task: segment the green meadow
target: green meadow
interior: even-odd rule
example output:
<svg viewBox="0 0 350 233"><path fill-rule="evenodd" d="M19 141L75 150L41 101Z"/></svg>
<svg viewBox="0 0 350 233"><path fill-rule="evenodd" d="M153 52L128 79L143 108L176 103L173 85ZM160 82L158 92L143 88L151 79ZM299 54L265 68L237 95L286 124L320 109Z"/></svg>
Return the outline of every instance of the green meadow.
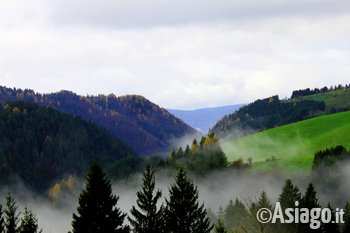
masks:
<svg viewBox="0 0 350 233"><path fill-rule="evenodd" d="M340 145L350 148L350 111L340 113L318 117L271 129L233 140L223 141L222 144L223 149L227 156L229 161L233 161L241 158L246 162L250 157L253 162L253 168L264 170L270 170L274 168L278 170L295 173L302 172L310 172L315 152L330 147Z"/></svg>

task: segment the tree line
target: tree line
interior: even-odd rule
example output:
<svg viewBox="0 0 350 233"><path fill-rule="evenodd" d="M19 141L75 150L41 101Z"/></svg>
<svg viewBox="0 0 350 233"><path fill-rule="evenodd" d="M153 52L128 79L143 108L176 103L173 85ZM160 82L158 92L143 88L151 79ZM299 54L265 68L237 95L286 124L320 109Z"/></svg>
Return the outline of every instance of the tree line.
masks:
<svg viewBox="0 0 350 233"><path fill-rule="evenodd" d="M30 208L26 207L21 218L18 212L18 206L10 192L6 197L6 207L4 210L2 205L0 203L0 233L41 233L42 231L38 225L38 219Z"/></svg>
<svg viewBox="0 0 350 233"><path fill-rule="evenodd" d="M266 208L273 212L273 203L266 192L262 191L256 200L251 199L241 200L237 198L230 201L225 208L220 208L216 215L209 209L205 208L204 203L200 203L198 189L188 177L185 169L179 169L173 183L169 188L169 196L164 203L160 202L162 191L156 188L155 171L148 165L143 172L142 186L136 194L137 198L136 204L131 207L130 214L123 213L118 206L119 197L113 194L111 183L98 163L93 163L86 177L85 187L79 197L79 204L73 216L71 233L127 233L131 232L138 233L219 233L226 233L230 232L239 233L326 233L345 233L350 232L350 202L345 205L345 224L339 225L335 223L322 224L318 230L311 230L308 224L297 223L285 224L278 223L274 224L262 224L255 218L259 209ZM43 231L38 228L38 220L31 210L26 208L22 217L19 220L18 207L13 197L9 194L6 199L6 208L4 212L0 205L0 233L39 233ZM278 199L283 210L287 208L295 208L296 200L300 203L299 208L321 208L317 193L313 184L309 184L304 195L299 189L289 178L283 186ZM328 202L327 207L332 210L332 220L336 219L334 210Z"/></svg>
<svg viewBox="0 0 350 233"><path fill-rule="evenodd" d="M338 85L329 87L329 88L326 86L322 88L316 88L312 89L308 88L299 90L296 90L292 92L291 99L301 97L317 94L321 93L325 93L333 91L341 90L345 90L350 88L350 84L347 84L344 86L340 84Z"/></svg>
<svg viewBox="0 0 350 233"><path fill-rule="evenodd" d="M268 233L339 233L346 233L350 232L350 204L346 202L344 219L346 223L340 225L335 223L321 224L320 228L316 230L310 228L309 224L297 223L283 224L277 221L277 223L273 224L271 223L263 224L258 221L256 217L257 212L259 209L266 208L273 212L274 204L269 198L266 192L262 191L258 198L255 200L248 199L243 201L237 198L230 201L225 208L220 208L218 214L209 213L213 222L217 222L216 228L220 228L220 232L225 233L223 232L245 233L249 232ZM310 209L322 207L319 201L317 193L313 184L309 184L304 194L302 194L299 188L289 179L284 184L281 192L278 198L278 202L280 202L283 211L288 208L295 208L295 201L299 202L298 208L305 208ZM332 215L331 220L335 221L335 212L329 202L325 207L331 209ZM284 219L288 216L284 215Z"/></svg>
<svg viewBox="0 0 350 233"><path fill-rule="evenodd" d="M268 98L256 100L254 102L242 107L234 113L225 116L219 121L216 124L210 131L220 136L224 136L237 133L239 137L243 133L248 133L280 126L299 121L312 117L314 114L323 112L326 110L326 106L323 101L303 100L291 102L280 100L278 96L273 96Z"/></svg>

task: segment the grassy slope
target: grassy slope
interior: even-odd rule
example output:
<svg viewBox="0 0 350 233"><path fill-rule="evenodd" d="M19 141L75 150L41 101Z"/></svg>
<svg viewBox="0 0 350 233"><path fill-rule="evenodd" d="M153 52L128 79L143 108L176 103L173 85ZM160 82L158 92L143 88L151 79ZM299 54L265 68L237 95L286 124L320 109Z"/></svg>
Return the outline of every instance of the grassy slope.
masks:
<svg viewBox="0 0 350 233"><path fill-rule="evenodd" d="M339 145L343 145L348 148L350 147L350 111L315 118L272 129L237 139L237 140L225 142L222 145L224 151L228 157L229 161L237 160L240 157L246 161L250 156L253 160L254 166L263 169L270 169L274 167L287 171L295 172L304 171L310 171L314 154L317 151L329 147ZM273 155L277 161L269 162L265 162L267 158L271 158Z"/></svg>
<svg viewBox="0 0 350 233"><path fill-rule="evenodd" d="M347 90L340 90L331 92L323 93L307 96L297 98L288 100L288 101L303 100L305 100L324 101L328 109L333 108L349 108L350 106L350 89L345 89Z"/></svg>

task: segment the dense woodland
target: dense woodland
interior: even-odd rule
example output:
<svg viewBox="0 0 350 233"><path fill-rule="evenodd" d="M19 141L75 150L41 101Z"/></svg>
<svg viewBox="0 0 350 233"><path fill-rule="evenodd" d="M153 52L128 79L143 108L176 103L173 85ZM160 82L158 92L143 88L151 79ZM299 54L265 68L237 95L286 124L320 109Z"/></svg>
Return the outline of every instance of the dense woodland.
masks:
<svg viewBox="0 0 350 233"><path fill-rule="evenodd" d="M184 135L196 133L196 131L181 120L175 117L166 110L151 102L142 96L132 95L118 97L114 95L85 96L81 96L69 91L61 91L57 93L47 94L40 94L36 93L32 90L13 89L4 87L0 87L0 103L4 104L7 101L14 101L19 100L27 102L36 103L43 106L51 107L59 111L80 117L85 120L91 121L111 132L115 136L121 139L130 145L134 151L142 155L168 151L170 146L170 141L174 139L183 137Z"/></svg>
<svg viewBox="0 0 350 233"><path fill-rule="evenodd" d="M278 96L273 96L269 98L258 100L248 105L244 106L232 114L224 116L210 131L220 136L224 136L230 134L236 134L240 135L248 132L262 130L279 126L294 122L300 121L308 118L316 113L324 111L326 107L324 102L308 100L303 100L296 102L288 102L280 100Z"/></svg>
<svg viewBox="0 0 350 233"><path fill-rule="evenodd" d="M173 183L169 188L169 196L165 198L165 202L161 203L162 191L156 190L155 171L149 166L143 171L143 183L136 195L137 199L136 203L131 207L130 214L123 213L118 206L119 197L112 192L111 182L98 164L93 163L86 178L86 185L79 197L79 205L72 218L72 233L88 232L99 233L127 233L131 232L138 233L208 233L212 232L219 233L231 232L240 233L281 233L342 233L350 232L350 204L346 203L344 208L345 212L344 218L345 224L327 223L320 224L320 228L316 230L310 229L310 224L299 223L285 224L278 223L273 224L269 223L265 224L259 222L256 217L258 210L266 208L273 212L275 203L271 201L268 194L263 190L257 198L237 199L231 200L224 208L220 208L217 213L213 213L210 209L206 210L204 203L199 202L199 193L197 188L184 169L179 169ZM9 193L6 200L5 209L0 204L0 233L39 233L38 220L33 212L27 208L19 222L18 206L13 198ZM331 220L335 220L335 212L330 203L323 205L319 202L318 194L314 185L310 183L303 194L298 187L289 178L284 184L278 198L283 211L287 208L295 208L295 202L299 202L299 207L307 209L326 207L332 210ZM127 218L130 225L125 222Z"/></svg>
<svg viewBox="0 0 350 233"><path fill-rule="evenodd" d="M106 130L97 126L93 123L82 120L78 117L74 117L60 112L48 107L42 107L38 105L19 101L21 102L8 102L0 108L0 184L9 184L21 181L35 191L43 192L48 190L54 183L58 184L67 176L79 176L85 172L91 161L98 161L107 171L109 176L115 179L124 178L136 172L140 172L148 165L152 165L161 169L176 169L184 165L192 172L199 174L204 174L210 171L227 166L226 156L219 146L215 135L209 135L201 139L200 144L194 140L190 154L187 148L184 152L181 147L175 156L166 160L157 156L142 157L135 154L130 146L113 136Z"/></svg>
<svg viewBox="0 0 350 233"><path fill-rule="evenodd" d="M0 107L0 180L1 184L17 183L14 181L22 181L31 188L38 191L45 191L55 179L60 179L67 174L80 175L84 173L91 162L95 160L100 162L105 167L111 166L114 162L127 157L135 158L136 156L131 147L120 140L114 137L106 130L98 127L94 124L69 115L61 113L53 109L23 102L13 102Z"/></svg>

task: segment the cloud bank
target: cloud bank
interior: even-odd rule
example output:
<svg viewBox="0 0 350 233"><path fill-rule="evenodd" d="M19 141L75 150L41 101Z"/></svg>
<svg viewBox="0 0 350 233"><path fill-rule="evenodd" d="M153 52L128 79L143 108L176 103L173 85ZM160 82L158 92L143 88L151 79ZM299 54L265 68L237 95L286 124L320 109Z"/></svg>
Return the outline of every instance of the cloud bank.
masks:
<svg viewBox="0 0 350 233"><path fill-rule="evenodd" d="M22 0L0 0L0 84L12 87L31 88L43 93L67 89L72 90L80 94L141 94L164 107L187 109L249 102L255 99L277 94L286 97L295 89L347 83L350 75L350 50L348 41L350 40L350 2L342 0L279 1L275 0L263 1L205 1L191 0L187 1L133 0L129 1L95 0L34 0L29 2Z"/></svg>

